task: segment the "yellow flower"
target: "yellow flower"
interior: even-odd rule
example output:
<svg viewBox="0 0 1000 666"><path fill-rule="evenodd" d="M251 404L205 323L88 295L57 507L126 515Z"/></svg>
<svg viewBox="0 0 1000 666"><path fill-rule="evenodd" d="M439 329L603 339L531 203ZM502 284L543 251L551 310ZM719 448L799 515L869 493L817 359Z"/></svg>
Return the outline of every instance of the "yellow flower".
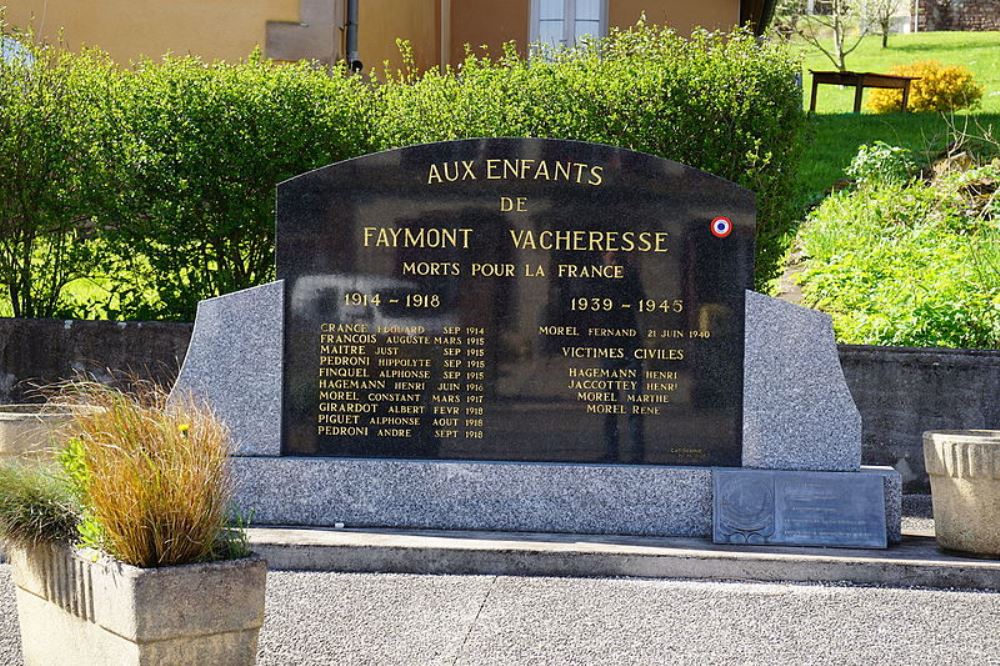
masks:
<svg viewBox="0 0 1000 666"><path fill-rule="evenodd" d="M190 428L190 424L184 423L178 425L178 431L183 434L185 434L188 432Z"/></svg>

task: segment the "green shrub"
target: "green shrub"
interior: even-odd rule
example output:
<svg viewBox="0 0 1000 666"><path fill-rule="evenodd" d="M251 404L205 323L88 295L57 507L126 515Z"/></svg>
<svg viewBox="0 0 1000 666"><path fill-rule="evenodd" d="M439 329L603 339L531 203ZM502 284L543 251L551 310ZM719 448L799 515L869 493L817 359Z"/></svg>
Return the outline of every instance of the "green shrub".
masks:
<svg viewBox="0 0 1000 666"><path fill-rule="evenodd" d="M994 199L980 199L975 183L1000 181L1000 164L950 174L930 184L919 181L895 182L832 194L812 213L797 237L806 259L799 278L806 304L831 313L839 341L857 344L973 348L1000 348L1000 224Z"/></svg>
<svg viewBox="0 0 1000 666"><path fill-rule="evenodd" d="M107 192L105 148L112 135L108 128L106 106L114 67L104 55L89 51L77 55L39 42L32 33L16 34L5 24L0 6L0 39L19 43L18 56L0 58L0 288L4 292L7 314L22 317L51 317L61 309L63 287L71 281L87 274L93 265L101 261L93 236L92 217L101 209Z"/></svg>
<svg viewBox="0 0 1000 666"><path fill-rule="evenodd" d="M17 546L28 547L48 542L68 542L74 538L79 517L79 506L68 484L58 475L35 464L18 464L6 463L0 466L0 540Z"/></svg>
<svg viewBox="0 0 1000 666"><path fill-rule="evenodd" d="M195 57L166 57L160 62L144 61L121 73L121 85L116 91L121 140L116 155L118 201L103 221L107 240L117 252L118 261L108 269L103 286L112 293L104 314L113 317L192 320L199 300L260 284L274 278L274 189L277 182L326 164L369 151L369 90L360 79L335 72L331 75L306 63L280 65L264 60L256 53L243 63L205 63Z"/></svg>
<svg viewBox="0 0 1000 666"><path fill-rule="evenodd" d="M45 203L30 220L31 229L55 226L26 240L2 238L0 282L9 287L15 315L124 319L193 319L198 300L263 283L274 277L274 187L278 182L317 167L377 150L433 141L484 136L547 137L600 142L666 157L735 181L758 194L758 285L764 286L776 273L796 211L792 193L802 115L797 62L783 45L759 41L743 29L729 34L697 32L688 40L662 28L639 25L571 50L525 60L511 46L496 60L470 54L456 71L416 73L412 69L370 81L302 63L281 66L254 55L241 64L205 63L194 57L169 57L123 70L96 53L73 57L58 49L38 48L59 67L6 67L22 78L0 88L0 216L6 226L29 218L15 207L23 200ZM11 108L33 143L21 140L2 122ZM39 159L38 168L15 170L23 144ZM24 85L35 86L29 101L15 99Z"/></svg>
<svg viewBox="0 0 1000 666"><path fill-rule="evenodd" d="M909 110L916 112L950 112L966 108L973 108L979 105L984 92L983 87L975 82L972 72L966 67L959 65L946 66L935 60L927 60L904 65L898 65L891 68L889 74L917 77L912 83L908 106ZM902 102L902 91L890 89L875 89L870 93L867 107L877 113L897 112L901 110Z"/></svg>
<svg viewBox="0 0 1000 666"><path fill-rule="evenodd" d="M729 34L698 31L688 40L667 29L639 24L631 29L614 31L605 39L541 58L523 59L510 47L497 59L469 54L459 68L442 74L431 70L419 76L410 71L389 75L377 92L376 144L382 149L441 140L487 136L542 137L593 141L646 152L695 166L755 191L758 205L758 286L773 279L787 243L783 239L795 215L792 192L801 124L801 93L795 78L799 64L782 45L758 40L742 29Z"/></svg>
<svg viewBox="0 0 1000 666"><path fill-rule="evenodd" d="M867 145L860 146L857 154L845 171L848 177L854 179L859 187L874 187L905 183L916 171L917 167L908 149L887 144L881 141L875 141L871 146Z"/></svg>

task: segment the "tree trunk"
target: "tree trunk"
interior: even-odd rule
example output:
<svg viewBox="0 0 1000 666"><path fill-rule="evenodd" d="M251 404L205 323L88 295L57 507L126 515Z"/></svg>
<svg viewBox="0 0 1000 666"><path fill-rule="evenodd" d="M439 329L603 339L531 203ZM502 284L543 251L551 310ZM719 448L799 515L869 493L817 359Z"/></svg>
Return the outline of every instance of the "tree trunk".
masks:
<svg viewBox="0 0 1000 666"><path fill-rule="evenodd" d="M836 57L838 70L842 72L846 70L846 58L844 52L844 41L843 26L841 22L839 13L835 13L833 19L834 19L832 28L833 32L834 49ZM835 7L835 12L838 11Z"/></svg>

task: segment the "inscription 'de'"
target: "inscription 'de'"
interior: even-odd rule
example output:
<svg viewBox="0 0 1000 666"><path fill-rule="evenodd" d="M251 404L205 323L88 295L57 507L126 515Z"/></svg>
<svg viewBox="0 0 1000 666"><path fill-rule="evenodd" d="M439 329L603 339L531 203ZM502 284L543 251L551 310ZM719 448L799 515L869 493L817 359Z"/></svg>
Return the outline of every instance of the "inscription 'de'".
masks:
<svg viewBox="0 0 1000 666"><path fill-rule="evenodd" d="M594 144L534 139L487 139L429 144L363 157L317 170L281 184L278 191L278 276L286 281L283 452L299 455L665 464L738 465L741 456L743 301L752 273L754 211L750 192L704 173L651 156ZM712 234L710 222L721 214L733 221L733 232L723 239Z"/></svg>

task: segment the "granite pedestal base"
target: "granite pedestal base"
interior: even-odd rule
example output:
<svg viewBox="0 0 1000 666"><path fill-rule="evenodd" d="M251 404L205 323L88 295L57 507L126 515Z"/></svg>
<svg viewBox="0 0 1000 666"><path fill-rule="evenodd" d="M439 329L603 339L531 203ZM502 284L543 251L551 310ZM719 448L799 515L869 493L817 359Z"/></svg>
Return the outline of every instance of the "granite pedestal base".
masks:
<svg viewBox="0 0 1000 666"><path fill-rule="evenodd" d="M461 462L241 456L233 459L238 504L252 515L254 524L428 529L708 537L712 534L712 468L688 467L557 464L492 462ZM865 467L858 473L880 475L884 484L888 539L896 543L900 540L901 486L899 474L889 467Z"/></svg>
<svg viewBox="0 0 1000 666"><path fill-rule="evenodd" d="M233 462L239 506L260 525L332 526L431 529L710 537L712 532L712 469L700 467L285 457L280 454L283 307L283 281L200 302L191 346L174 390L204 398L231 430L236 450ZM883 476L889 541L900 539L901 477L891 468L860 468L860 419L840 370L829 316L747 292L743 448L743 467L876 474Z"/></svg>

